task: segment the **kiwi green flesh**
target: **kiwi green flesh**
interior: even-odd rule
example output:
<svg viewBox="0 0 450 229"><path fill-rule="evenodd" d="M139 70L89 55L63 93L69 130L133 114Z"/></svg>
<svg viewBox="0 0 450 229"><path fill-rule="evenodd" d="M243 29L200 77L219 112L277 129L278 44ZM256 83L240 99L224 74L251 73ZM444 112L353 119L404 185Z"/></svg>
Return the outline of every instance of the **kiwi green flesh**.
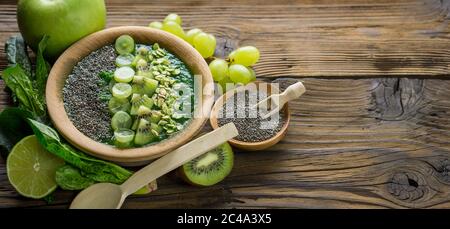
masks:
<svg viewBox="0 0 450 229"><path fill-rule="evenodd" d="M138 110L141 105L145 106L150 109L153 107L153 100L146 95L141 96L139 95L133 95L133 98L131 104L131 109L130 114L133 115L138 115Z"/></svg>
<svg viewBox="0 0 450 229"><path fill-rule="evenodd" d="M110 112L113 114L117 113L119 111L123 111L128 113L130 111L131 105L127 99L118 99L114 97L112 97L108 103L108 107Z"/></svg>
<svg viewBox="0 0 450 229"><path fill-rule="evenodd" d="M231 147L228 143L224 143L218 147L190 161L179 168L179 173L184 180L191 184L199 186L210 186L215 184L223 180L231 171L233 167L234 161L234 154Z"/></svg>
<svg viewBox="0 0 450 229"><path fill-rule="evenodd" d="M134 140L134 143L137 145L145 145L154 141L156 137L151 133L151 127L150 122L144 119L140 119L139 124L137 128L136 133Z"/></svg>

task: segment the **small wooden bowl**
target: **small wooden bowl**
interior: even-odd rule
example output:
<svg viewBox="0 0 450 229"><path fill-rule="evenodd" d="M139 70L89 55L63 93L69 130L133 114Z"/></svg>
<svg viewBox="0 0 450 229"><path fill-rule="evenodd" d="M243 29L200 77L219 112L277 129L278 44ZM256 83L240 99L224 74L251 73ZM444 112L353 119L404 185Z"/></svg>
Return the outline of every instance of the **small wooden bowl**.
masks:
<svg viewBox="0 0 450 229"><path fill-rule="evenodd" d="M50 72L46 90L46 100L50 117L55 126L65 139L79 149L87 153L100 158L128 165L139 165L147 163L150 160L161 156L182 145L187 142L192 138L202 129L209 115L210 109L214 102L214 88L207 85L212 85L213 80L207 64L200 54L190 45L181 39L167 32L146 27L129 26L106 29L87 36L74 44L61 55L56 62ZM73 68L79 61L92 52L106 45L113 44L116 38L123 34L127 34L133 37L137 43L150 44L158 42L160 46L166 49L180 58L198 79L197 82L202 82L198 86L195 95L199 102L194 111L195 114L192 119L181 132L161 142L146 147L126 149L119 149L109 145L98 142L86 136L77 129L69 119L64 107L62 92L66 80Z"/></svg>
<svg viewBox="0 0 450 229"><path fill-rule="evenodd" d="M280 131L276 135L271 138L260 142L247 142L241 141L234 139L228 141L231 145L239 149L247 151L254 151L263 150L269 148L277 143L286 135L290 120L290 111L287 103L282 109L284 113L285 122ZM233 90L227 92L217 99L211 111L210 122L211 126L215 129L219 127L218 122L218 118L219 112L222 107L227 100L235 94L243 91L250 90L256 90L251 84L247 84L249 85L239 87ZM261 82L254 82L258 88L266 85L268 94L277 93L276 88L271 87L269 83Z"/></svg>

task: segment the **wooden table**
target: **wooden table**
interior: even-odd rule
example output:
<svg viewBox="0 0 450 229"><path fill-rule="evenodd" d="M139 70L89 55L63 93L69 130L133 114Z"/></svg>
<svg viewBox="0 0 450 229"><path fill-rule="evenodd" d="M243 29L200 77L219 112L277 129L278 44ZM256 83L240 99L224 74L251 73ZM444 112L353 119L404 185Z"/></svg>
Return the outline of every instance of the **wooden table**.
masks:
<svg viewBox="0 0 450 229"><path fill-rule="evenodd" d="M198 27L217 36L219 40L218 54L223 55L238 46L255 45L261 50L261 60L255 67L258 78L269 80L286 78L290 80L303 78L308 91L302 98L290 104L293 115L288 134L285 139L271 149L258 153L237 152L234 171L225 181L212 187L198 188L186 185L169 176L159 179L159 190L148 196L130 198L123 207L130 208L445 208L450 207L450 0L399 1L389 0L365 1L361 0L249 1L179 1L108 0L108 27L122 25L145 25L154 20L161 20L168 12L177 12L182 16L185 28ZM57 191L54 203L48 206L44 201L21 198L8 183L3 159L0 163L0 207L66 207L74 196L73 192ZM0 6L0 44L18 31L15 16L15 1L1 1ZM0 109L9 104L8 94L0 93ZM0 70L6 67L3 44L0 48ZM0 90L5 87L0 80Z"/></svg>

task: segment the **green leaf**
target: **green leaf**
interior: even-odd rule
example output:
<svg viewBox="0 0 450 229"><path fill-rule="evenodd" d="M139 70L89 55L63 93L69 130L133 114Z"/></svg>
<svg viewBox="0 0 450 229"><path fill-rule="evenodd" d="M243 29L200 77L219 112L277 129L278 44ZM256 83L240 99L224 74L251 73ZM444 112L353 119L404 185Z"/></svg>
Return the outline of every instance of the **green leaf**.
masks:
<svg viewBox="0 0 450 229"><path fill-rule="evenodd" d="M12 150L13 146L23 138L33 133L31 129L26 120L32 117L31 113L25 110L19 108L13 107L8 107L3 110L0 114L0 153L3 158L6 159L8 154Z"/></svg>
<svg viewBox="0 0 450 229"><path fill-rule="evenodd" d="M46 196L42 198L44 199L42 200L46 201L47 204L49 204L53 203L55 199L54 192L51 193Z"/></svg>
<svg viewBox="0 0 450 229"><path fill-rule="evenodd" d="M108 91L110 90L104 90L100 91L98 96L100 100L104 102L108 102L112 97L112 94Z"/></svg>
<svg viewBox="0 0 450 229"><path fill-rule="evenodd" d="M46 61L43 56L43 54L47 46L49 36L45 35L44 36L38 45L38 48L36 60L36 86L41 104L45 104L45 89L49 71L49 65Z"/></svg>
<svg viewBox="0 0 450 229"><path fill-rule="evenodd" d="M32 124L31 126L35 133L35 134L38 138L39 139L45 139L44 141L40 141L40 142L44 147L48 146L45 144L52 142L60 142L60 139L58 133L52 128L35 120L29 119L28 122L29 120ZM34 130L37 129L38 131Z"/></svg>
<svg viewBox="0 0 450 229"><path fill-rule="evenodd" d="M27 75L20 65L16 65L11 67L6 68L3 72L2 78L7 86L12 92L16 97L19 103L19 107L27 110L37 116L46 116L46 111L45 104L41 103L41 99L38 93L34 88L32 82Z"/></svg>
<svg viewBox="0 0 450 229"><path fill-rule="evenodd" d="M16 35L14 35L9 38L5 43L5 51L8 62L8 66L12 66L17 64L21 66L27 75L32 79L32 67L30 59L28 55L27 48L26 44L25 44L24 40L20 34Z"/></svg>
<svg viewBox="0 0 450 229"><path fill-rule="evenodd" d="M111 81L114 77L114 73L107 71L103 71L98 74L98 75L102 80L99 81L98 84L102 89L100 91L98 95L98 97L101 101L106 102L108 102L112 97L112 95L108 85L109 85Z"/></svg>
<svg viewBox="0 0 450 229"><path fill-rule="evenodd" d="M55 177L56 181L56 182L62 189L67 190L79 190L84 189L95 183L95 181L86 177L82 176L79 169L71 165L67 164L57 169Z"/></svg>
<svg viewBox="0 0 450 229"><path fill-rule="evenodd" d="M114 77L114 73L112 72L107 71L103 71L99 73L99 77L104 81L107 83L109 83Z"/></svg>
<svg viewBox="0 0 450 229"><path fill-rule="evenodd" d="M50 152L57 156L61 157L63 159L68 163L80 169L82 176L89 178L97 182L106 182L118 184L122 183L131 176L131 172L119 166L112 163L93 158L73 148L69 145L61 142L57 132L50 127L31 119L28 119L31 126L41 145Z"/></svg>

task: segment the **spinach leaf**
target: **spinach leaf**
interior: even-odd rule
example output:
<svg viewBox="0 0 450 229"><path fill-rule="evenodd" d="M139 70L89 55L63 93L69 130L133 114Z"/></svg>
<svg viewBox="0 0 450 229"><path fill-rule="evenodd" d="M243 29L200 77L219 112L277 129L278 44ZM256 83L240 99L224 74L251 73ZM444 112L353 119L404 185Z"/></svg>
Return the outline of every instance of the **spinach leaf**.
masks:
<svg viewBox="0 0 450 229"><path fill-rule="evenodd" d="M46 201L47 204L49 204L53 203L55 199L54 192L51 193L46 196L42 198L45 202Z"/></svg>
<svg viewBox="0 0 450 229"><path fill-rule="evenodd" d="M32 114L25 110L15 107L8 107L3 110L0 114L0 154L5 160L15 144L23 138L33 133L30 127L26 121L28 118L32 118Z"/></svg>
<svg viewBox="0 0 450 229"><path fill-rule="evenodd" d="M12 66L17 64L21 66L27 75L32 79L32 67L30 59L28 55L27 48L26 44L25 44L24 40L20 34L12 36L5 42L5 51L8 62L8 66Z"/></svg>
<svg viewBox="0 0 450 229"><path fill-rule="evenodd" d="M109 85L114 76L114 73L107 71L103 71L98 74L98 75L101 79L98 83L98 84L101 89L98 95L98 97L101 101L106 102L108 102L112 97L112 96Z"/></svg>
<svg viewBox="0 0 450 229"><path fill-rule="evenodd" d="M50 67L48 63L45 59L44 60L43 54L47 46L49 36L45 35L44 36L38 45L38 49L36 59L36 89L37 89L40 101L43 104L45 104L45 89L49 71Z"/></svg>
<svg viewBox="0 0 450 229"><path fill-rule="evenodd" d="M57 169L55 177L57 185L65 190L79 190L84 189L95 183L95 181L91 179L82 176L79 169L71 165L67 164Z"/></svg>
<svg viewBox="0 0 450 229"><path fill-rule="evenodd" d="M101 101L103 102L107 102L112 98L112 94L108 91L110 90L102 90L100 91L98 96Z"/></svg>
<svg viewBox="0 0 450 229"><path fill-rule="evenodd" d="M112 72L107 71L103 71L99 73L99 77L104 81L107 83L109 83L114 77L114 73Z"/></svg>
<svg viewBox="0 0 450 229"><path fill-rule="evenodd" d="M16 97L19 103L19 107L24 109L32 113L37 116L46 116L46 111L45 104L42 103L38 91L34 88L33 83L26 73L19 64L11 67L6 68L3 72L2 78L7 86L13 93Z"/></svg>
<svg viewBox="0 0 450 229"><path fill-rule="evenodd" d="M73 148L69 145L62 142L59 137L58 133L52 128L34 120L28 119L31 126L41 145L50 152L64 159L68 163L80 169L82 175L97 182L106 182L120 184L124 182L127 178L131 176L131 172L119 166L112 163L93 158Z"/></svg>

